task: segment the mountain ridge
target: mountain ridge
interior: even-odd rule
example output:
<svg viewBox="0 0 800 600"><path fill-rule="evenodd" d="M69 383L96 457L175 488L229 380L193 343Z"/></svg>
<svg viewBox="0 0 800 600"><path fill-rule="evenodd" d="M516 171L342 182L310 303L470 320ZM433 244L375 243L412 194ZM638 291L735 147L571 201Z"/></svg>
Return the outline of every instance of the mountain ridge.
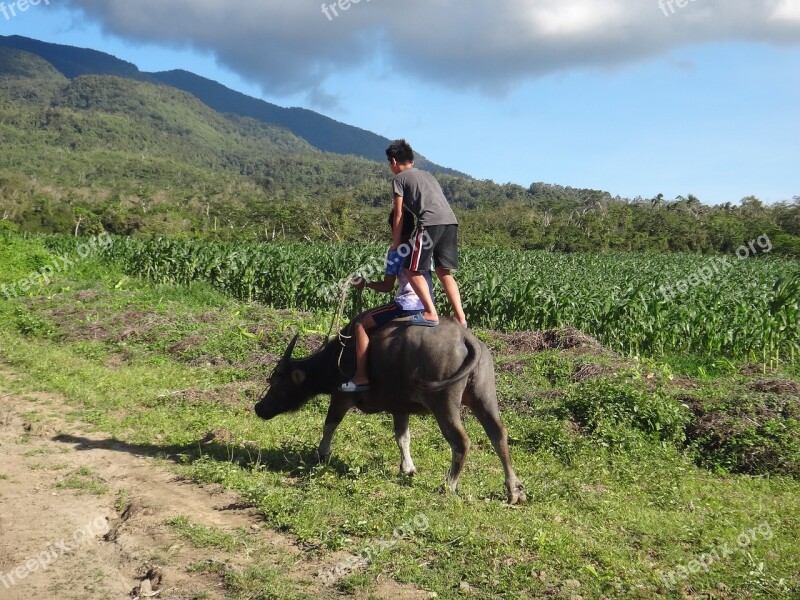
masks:
<svg viewBox="0 0 800 600"><path fill-rule="evenodd" d="M103 52L92 49L51 43L21 36L0 36L0 47L13 48L39 56L48 62L67 79L74 79L83 75L109 75L171 86L189 93L211 108L224 114L229 113L284 127L316 148L325 152L357 156L382 163L385 159L385 148L391 143L389 139L364 129L349 125L304 108L287 108L241 93L213 80L182 69L159 72L144 72L132 63ZM471 178L462 172L436 164L419 155L416 166L432 172Z"/></svg>

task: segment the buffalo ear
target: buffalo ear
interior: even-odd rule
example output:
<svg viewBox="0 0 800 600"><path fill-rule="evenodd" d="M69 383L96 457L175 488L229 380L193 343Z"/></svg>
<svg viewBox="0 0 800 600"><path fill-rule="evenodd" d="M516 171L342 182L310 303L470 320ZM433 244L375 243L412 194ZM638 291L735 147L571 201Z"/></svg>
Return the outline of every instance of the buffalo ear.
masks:
<svg viewBox="0 0 800 600"><path fill-rule="evenodd" d="M295 369L291 374L291 378L292 382L296 385L302 385L306 379L306 373L299 369Z"/></svg>

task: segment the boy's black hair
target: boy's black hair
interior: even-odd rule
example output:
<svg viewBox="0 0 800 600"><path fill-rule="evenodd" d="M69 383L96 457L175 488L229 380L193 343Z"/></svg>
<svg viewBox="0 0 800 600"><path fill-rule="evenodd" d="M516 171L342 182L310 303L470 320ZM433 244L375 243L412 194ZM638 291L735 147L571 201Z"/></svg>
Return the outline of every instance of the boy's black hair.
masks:
<svg viewBox="0 0 800 600"><path fill-rule="evenodd" d="M415 228L415 220L413 216L406 211L404 211L401 225L402 231L402 239L407 241L411 237ZM390 211L387 221L390 227L393 227L394 211Z"/></svg>
<svg viewBox="0 0 800 600"><path fill-rule="evenodd" d="M398 164L409 164L414 162L414 153L412 148L404 139L400 139L393 142L386 150L387 160L395 159Z"/></svg>

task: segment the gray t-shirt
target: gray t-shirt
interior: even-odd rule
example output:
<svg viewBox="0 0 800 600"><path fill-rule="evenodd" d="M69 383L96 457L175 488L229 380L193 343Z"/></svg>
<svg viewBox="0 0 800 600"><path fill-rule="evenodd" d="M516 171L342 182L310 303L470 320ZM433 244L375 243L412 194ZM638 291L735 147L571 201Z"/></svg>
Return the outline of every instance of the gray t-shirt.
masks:
<svg viewBox="0 0 800 600"><path fill-rule="evenodd" d="M419 225L425 226L458 224L457 219L446 199L439 183L430 173L413 167L393 176L393 194L402 196L404 207L412 212L418 220Z"/></svg>

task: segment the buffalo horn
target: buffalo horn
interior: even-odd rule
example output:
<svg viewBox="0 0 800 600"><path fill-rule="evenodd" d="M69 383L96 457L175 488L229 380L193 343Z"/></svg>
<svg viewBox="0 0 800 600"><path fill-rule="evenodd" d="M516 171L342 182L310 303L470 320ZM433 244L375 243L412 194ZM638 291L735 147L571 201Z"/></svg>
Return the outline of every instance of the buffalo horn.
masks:
<svg viewBox="0 0 800 600"><path fill-rule="evenodd" d="M299 338L300 334L296 334L286 350L282 360L284 363L288 362L291 358L297 342Z"/></svg>

